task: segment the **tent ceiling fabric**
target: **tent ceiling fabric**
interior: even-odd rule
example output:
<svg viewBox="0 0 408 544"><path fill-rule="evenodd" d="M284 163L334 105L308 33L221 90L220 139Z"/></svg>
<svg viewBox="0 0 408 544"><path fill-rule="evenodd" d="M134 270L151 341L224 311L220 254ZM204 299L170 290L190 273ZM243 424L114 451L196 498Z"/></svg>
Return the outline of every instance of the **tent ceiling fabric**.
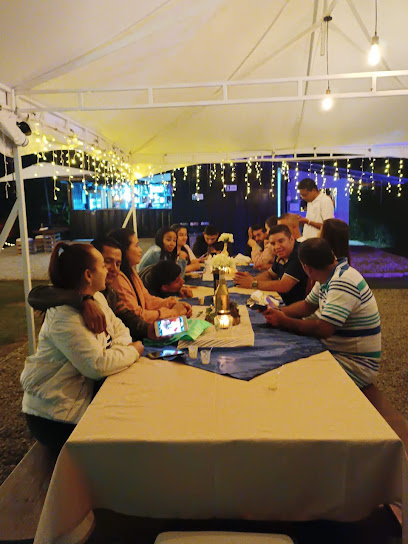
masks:
<svg viewBox="0 0 408 544"><path fill-rule="evenodd" d="M320 54L321 25L325 5L333 17L329 30L329 68L331 74L372 71L367 60L371 37L374 32L375 0L193 0L97 0L38 0L17 0L2 5L3 28L0 39L3 54L0 58L1 83L18 90L98 88L116 89L186 83L199 83L322 75L326 74L326 58ZM408 96L339 99L331 111L322 113L318 100L271 103L152 109L69 112L69 117L98 132L133 154L135 162L162 162L165 155L204 153L213 154L264 150L303 149L401 144L408 141ZM379 0L378 5L378 32L384 56L377 70L401 70L407 68L408 32L408 2L404 0ZM216 88L155 91L158 99L167 100L211 99L221 95ZM143 100L143 93L121 93L116 96L99 94L85 99L97 105ZM370 91L370 79L355 81L331 80L331 92ZM35 99L52 106L76 104L74 95L41 95ZM265 96L265 89L255 86L234 88L230 95L239 98ZM382 85L389 89L408 89L408 77L388 78ZM326 81L307 83L307 94L325 93ZM268 88L269 95L293 93L293 83Z"/></svg>

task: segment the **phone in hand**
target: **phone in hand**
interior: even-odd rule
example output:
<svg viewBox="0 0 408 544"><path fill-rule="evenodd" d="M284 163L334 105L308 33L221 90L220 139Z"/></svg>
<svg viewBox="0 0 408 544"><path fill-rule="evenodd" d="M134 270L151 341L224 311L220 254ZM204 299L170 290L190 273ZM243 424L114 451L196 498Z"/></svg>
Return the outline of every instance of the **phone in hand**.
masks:
<svg viewBox="0 0 408 544"><path fill-rule="evenodd" d="M156 321L154 324L155 333L157 337L165 337L173 335L177 333L184 332L188 330L187 320L185 316L180 316L178 317L168 318Z"/></svg>
<svg viewBox="0 0 408 544"><path fill-rule="evenodd" d="M269 305L263 305L255 303L253 305L249 306L251 309L256 310L262 313L267 310L268 306Z"/></svg>
<svg viewBox="0 0 408 544"><path fill-rule="evenodd" d="M148 353L146 356L151 359L161 359L179 356L185 355L185 354L182 350L174 349L164 349L162 350Z"/></svg>

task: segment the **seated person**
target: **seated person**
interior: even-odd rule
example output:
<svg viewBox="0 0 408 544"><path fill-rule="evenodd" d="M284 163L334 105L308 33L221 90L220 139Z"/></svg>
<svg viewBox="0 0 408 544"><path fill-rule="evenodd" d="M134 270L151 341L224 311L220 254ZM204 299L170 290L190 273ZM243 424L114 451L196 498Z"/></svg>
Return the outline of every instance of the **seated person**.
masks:
<svg viewBox="0 0 408 544"><path fill-rule="evenodd" d="M204 260L209 255L219 254L223 250L224 246L223 242L219 242L218 239L220 235L219 230L213 225L207 225L204 230L202 234L198 235L195 242L193 246L193 252L199 260ZM228 251L231 256L233 249L233 245L230 243L228 243Z"/></svg>
<svg viewBox="0 0 408 544"><path fill-rule="evenodd" d="M331 218L323 221L323 224L320 233L320 237L328 242L337 260L347 259L348 263L351 264L349 241L349 224L339 219Z"/></svg>
<svg viewBox="0 0 408 544"><path fill-rule="evenodd" d="M57 454L83 415L92 400L97 381L128 368L143 354L143 346L140 341L133 343L129 331L110 309L104 296L99 291L105 290L105 280L107 272L102 255L92 245L79 243L69 245L60 241L52 252L49 268L49 273L52 284L61 289L77 290L81 296L92 296L104 312L106 321L106 331L95 335L86 327L79 312L70 306L66 305L48 309L40 332L36 354L27 357L21 377L21 383L24 391L22 409L26 416L28 427L35 438Z"/></svg>
<svg viewBox="0 0 408 544"><path fill-rule="evenodd" d="M289 213L285 213L278 218L277 225L287 225L290 230L294 239L300 243L306 240L302 235L300 231L299 224L299 216L295 214Z"/></svg>
<svg viewBox="0 0 408 544"><path fill-rule="evenodd" d="M155 238L155 244L149 248L141 260L138 269L139 273L146 267L156 264L160 260L171 260L178 263L182 270L182 276L184 277L187 261L187 255L185 252L181 252L180 257L177 253L177 234L175 230L170 227L162 227L157 232Z"/></svg>
<svg viewBox="0 0 408 544"><path fill-rule="evenodd" d="M254 249L261 252L264 248L264 244L265 240L267 241L268 237L268 232L264 225L260 224L255 224L249 227L248 232L248 239L247 246L245 254L251 257L251 253Z"/></svg>
<svg viewBox="0 0 408 544"><path fill-rule="evenodd" d="M267 218L265 222L265 228L269 236L269 232L271 228L277 225L277 220L278 220L277 216L271 216Z"/></svg>
<svg viewBox="0 0 408 544"><path fill-rule="evenodd" d="M119 297L118 308L121 312L126 309L131 311L149 323L152 323L159 319L184 315L190 317L192 312L191 307L187 302L179 302L173 297L165 299L150 295L134 268L141 260L141 250L137 236L131 229L123 228L111 231L109 234L118 244L122 251L122 257L121 270L112 284Z"/></svg>
<svg viewBox="0 0 408 544"><path fill-rule="evenodd" d="M268 308L264 314L266 321L275 327L283 328L305 335L320 338L351 379L361 388L371 384L375 380L379 367L381 352L381 328L379 312L374 296L366 282L358 271L349 266L347 260L337 261L327 241L320 238L311 238L302 243L299 249L299 258L309 277L316 283L306 299L295 303L279 310ZM313 314L319 308L319 317L315 319L302 319Z"/></svg>
<svg viewBox="0 0 408 544"><path fill-rule="evenodd" d="M82 296L77 289L58 288L52 285L34 287L28 297L29 304L36 310L45 311L53 307L64 305L71 306L81 312L86 326L94 333L100 333L106 330L106 320L105 315L99 304L88 295ZM122 251L115 240L107 238L94 239L92 244L102 255L107 269L106 286L102 293L105 297L110 308L115 314L129 328L133 341L140 340L147 337L151 339L156 339L153 324L145 322L141 317L126 309L118 310L118 296L111 283L116 279L119 273L122 260Z"/></svg>
<svg viewBox="0 0 408 544"><path fill-rule="evenodd" d="M174 224L170 226L177 234L177 256L186 260L187 266L186 264L185 272L190 272L200 270L201 266L200 263L187 243L188 241L188 235L187 228L179 224Z"/></svg>
<svg viewBox="0 0 408 544"><path fill-rule="evenodd" d="M265 226L259 225L255 225L247 231L249 236L248 243L249 251L248 253L251 257L255 269L262 270L268 270L273 263L275 258L273 250L269 244L269 232L270 228L265 222Z"/></svg>
<svg viewBox="0 0 408 544"><path fill-rule="evenodd" d="M164 260L157 263L144 269L139 275L144 285L151 295L165 298L171 295L174 295L186 298L190 298L194 295L192 290L184 286L184 281L181 275L181 269L179 265L172 261L168 260Z"/></svg>
<svg viewBox="0 0 408 544"><path fill-rule="evenodd" d="M286 305L304 299L307 285L307 276L298 258L298 248L300 244L295 241L288 227L284 225L279 225L271 228L269 235L269 242L276 255L274 263L270 269L255 277L246 272L237 272L234 278L234 282L239 286L249 288L274 291L278 292Z"/></svg>

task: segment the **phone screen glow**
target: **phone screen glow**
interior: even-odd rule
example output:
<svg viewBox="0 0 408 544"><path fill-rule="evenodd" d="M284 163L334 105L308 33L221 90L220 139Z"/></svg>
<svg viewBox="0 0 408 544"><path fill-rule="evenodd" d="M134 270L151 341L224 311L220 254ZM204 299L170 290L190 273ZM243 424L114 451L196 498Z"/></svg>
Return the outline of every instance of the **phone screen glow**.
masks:
<svg viewBox="0 0 408 544"><path fill-rule="evenodd" d="M184 327L184 321L182 317L176 317L174 318L164 319L159 321L158 324L159 336L167 336L175 334L180 332L184 332L185 328Z"/></svg>

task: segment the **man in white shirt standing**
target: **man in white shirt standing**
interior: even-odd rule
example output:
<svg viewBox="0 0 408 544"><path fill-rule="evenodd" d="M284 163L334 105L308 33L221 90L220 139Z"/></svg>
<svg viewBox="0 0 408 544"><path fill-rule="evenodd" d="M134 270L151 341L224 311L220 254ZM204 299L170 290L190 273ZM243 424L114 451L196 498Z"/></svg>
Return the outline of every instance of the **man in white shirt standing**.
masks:
<svg viewBox="0 0 408 544"><path fill-rule="evenodd" d="M324 220L334 217L334 207L332 199L323 192L319 191L315 182L315 181L309 178L305 178L299 182L298 187L300 196L307 204L307 212L305 218L299 216L299 222L304 225L303 228L303 237L306 239L316 237L318 236Z"/></svg>

